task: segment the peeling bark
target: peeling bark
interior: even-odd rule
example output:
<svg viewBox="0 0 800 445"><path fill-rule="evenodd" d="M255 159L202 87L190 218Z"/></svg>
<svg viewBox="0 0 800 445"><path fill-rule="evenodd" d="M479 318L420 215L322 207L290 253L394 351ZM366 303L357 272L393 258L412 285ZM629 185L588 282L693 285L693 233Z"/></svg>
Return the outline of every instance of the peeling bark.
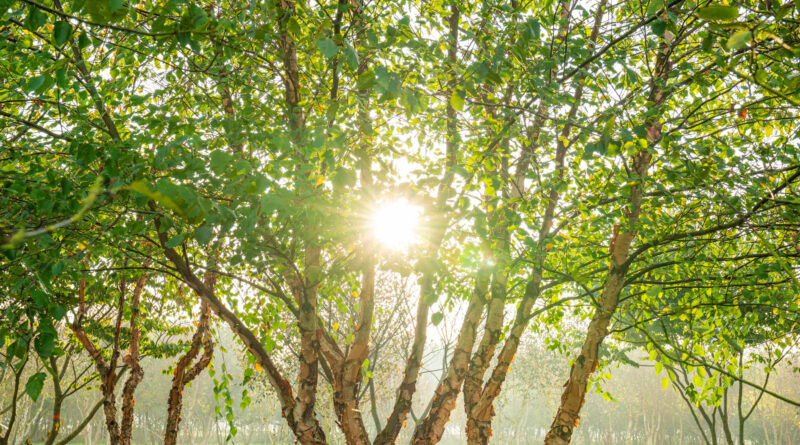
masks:
<svg viewBox="0 0 800 445"><path fill-rule="evenodd" d="M304 277L302 282L296 279L292 287L294 296L299 308L298 327L300 334L300 360L297 380L298 386L296 400L296 409L293 410L294 422L299 425L315 423L314 407L316 402L316 394L319 374L318 355L320 344L317 326L317 283L312 281L320 266L320 250L318 246L310 245L306 247Z"/></svg>
<svg viewBox="0 0 800 445"><path fill-rule="evenodd" d="M334 408L340 421L340 425L348 444L357 445L367 445L371 443L359 409L357 395L362 376L361 372L362 366L369 353L369 340L372 323L372 317L374 306L375 267L374 258L370 258L362 277L362 287L359 296L361 303L354 339L344 360L338 369L334 371Z"/></svg>
<svg viewBox="0 0 800 445"><path fill-rule="evenodd" d="M490 290L490 299L487 305L487 313L483 334L477 350L470 360L470 365L463 384L464 409L468 422L468 432L472 410L480 399L484 376L494 355L495 350L500 341L505 317L505 307L507 295L507 274L510 261L508 223L505 215L506 209L516 209L516 203L509 202L509 198L514 192L508 190L511 186L507 156L503 156L501 173L504 184L509 184L509 188L504 188L502 195L504 204L489 212L489 219L491 230L490 244L491 258L493 263ZM509 85L505 93L504 102L509 105L513 91L512 85ZM500 143L503 152L508 152L508 139L504 138ZM490 110L492 117L497 118L496 111Z"/></svg>
<svg viewBox="0 0 800 445"><path fill-rule="evenodd" d="M419 299L417 308L414 337L410 353L404 369L403 378L398 388L396 400L385 427L378 434L374 441L375 445L383 445L395 443L400 432L404 427L412 406L426 341L430 301L434 295L434 271L429 267L425 267L422 273ZM434 233L431 237L429 248L430 253L424 261L428 266L437 260L437 252L441 245L446 229L446 224L441 213L449 195L453 178L452 167L456 164L458 144L458 124L456 111L449 101L446 106L446 171L437 193L437 210L439 214L435 215ZM458 79L453 69L458 59L458 41L460 14L457 3L450 4L450 13L448 17L449 41L447 61L452 70L448 88L448 97L452 94Z"/></svg>
<svg viewBox="0 0 800 445"><path fill-rule="evenodd" d="M140 337L138 324L140 297L147 279L147 275L145 274L137 280L131 301L130 339L129 354L123 357L123 363L129 366L130 370L129 376L123 388L122 397L122 414L120 432L122 441L122 445L130 445L132 438L132 428L134 417L134 405L135 403L134 394L138 385L142 380L144 375L144 371L140 365L139 361L140 357L139 344Z"/></svg>
<svg viewBox="0 0 800 445"><path fill-rule="evenodd" d="M502 333L507 290L507 280L506 273L507 261L498 260L492 275L490 290L491 297L487 307L487 313L484 331L477 350L470 361L470 365L464 381L463 388L466 418L471 418L471 412L480 399L485 373L489 366ZM506 232L505 224L499 226L500 231ZM500 255L506 256L507 252L504 248Z"/></svg>
<svg viewBox="0 0 800 445"><path fill-rule="evenodd" d="M280 35L280 46L284 71L283 79L285 100L288 108L290 128L295 131L300 129L304 124L304 117L302 109L298 106L300 102L300 89L299 72L297 60L297 54L295 41L289 33L287 27L288 20L294 12L294 2L291 0L279 0L278 4L281 11L278 20Z"/></svg>
<svg viewBox="0 0 800 445"><path fill-rule="evenodd" d="M611 255L611 268L603 288L598 307L588 329L580 354L573 363L568 381L555 419L545 440L545 444L552 445L568 444L579 419L579 414L584 402L589 378L596 368L599 358L599 347L607 334L611 319L616 309L628 267L628 253L636 232L644 186L640 183L632 188L627 215L627 230L620 231L616 238ZM645 149L637 154L633 161L633 170L642 181L646 176L652 155Z"/></svg>
<svg viewBox="0 0 800 445"><path fill-rule="evenodd" d="M426 338L429 308L428 299L433 293L433 274L430 270L423 273L416 318L415 333L410 354L405 367L402 381L398 388L395 404L385 426L376 437L374 444L379 445L394 444L405 423L412 406L412 399L416 389L416 385L422 360Z"/></svg>

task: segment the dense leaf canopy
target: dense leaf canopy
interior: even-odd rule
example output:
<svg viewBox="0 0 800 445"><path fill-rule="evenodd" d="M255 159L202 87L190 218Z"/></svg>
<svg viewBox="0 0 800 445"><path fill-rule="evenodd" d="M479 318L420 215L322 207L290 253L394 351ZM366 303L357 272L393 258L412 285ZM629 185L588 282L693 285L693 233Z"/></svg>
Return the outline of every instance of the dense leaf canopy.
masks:
<svg viewBox="0 0 800 445"><path fill-rule="evenodd" d="M396 405L375 443L394 443L408 414L429 323L438 324L456 308L466 308L452 361L427 418L417 428L413 443L436 443L461 391L465 397L470 442L485 443L491 434L492 408L526 328L552 333L552 343L561 342L560 333L577 329L584 338L547 443L568 443L593 372L637 345L671 370L677 364L711 371L691 394L714 399L719 381L740 379L741 352L791 348L798 332L800 246L800 33L800 2L621 1L522 2L308 1L0 0L0 272L0 344L8 348L8 366L24 358L30 341L41 358L60 355L82 323L93 338L119 345L121 319L133 318L121 331L123 349L140 329L142 354L160 356L183 352L185 345L157 342L158 333L176 334L170 323L202 301L233 330L249 353L250 364L266 373L294 433L303 444L327 441L314 413L328 408L315 403L318 385L330 385L342 433L351 444L370 442L358 409L357 391L366 376L376 299L388 277L411 277L417 284L417 322ZM380 206L400 199L421 210L417 240L406 249L390 250L373 237L373 216ZM143 278L141 321L135 326L139 305L123 302ZM43 372L27 382L28 393L36 398L46 377Z"/></svg>

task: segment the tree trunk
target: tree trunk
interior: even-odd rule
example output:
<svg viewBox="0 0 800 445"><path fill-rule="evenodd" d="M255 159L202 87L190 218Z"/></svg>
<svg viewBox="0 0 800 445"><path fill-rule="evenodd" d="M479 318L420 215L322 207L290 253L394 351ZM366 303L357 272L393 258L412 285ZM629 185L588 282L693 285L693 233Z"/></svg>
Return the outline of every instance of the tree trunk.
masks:
<svg viewBox="0 0 800 445"><path fill-rule="evenodd" d="M254 356L265 372L271 385L275 390L282 408L282 414L286 419L291 430L299 442L303 444L316 445L327 444L324 432L312 410L306 412L307 416L295 413L298 409L298 403L292 395L291 385L281 374L269 355L250 329L230 310L217 297L212 289L208 288L192 271L178 252L165 246L168 239L166 233L162 232L158 219L154 220L162 250L184 280L201 299L206 302L215 313L230 326L231 330L243 343ZM155 210L155 204L151 202L151 208Z"/></svg>
<svg viewBox="0 0 800 445"><path fill-rule="evenodd" d="M183 404L183 392L187 384L200 374L209 364L213 356L213 342L209 327L209 308L207 303L203 302L201 306L201 313L196 330L191 341L190 349L177 363L168 400L167 417L164 438L164 445L176 445ZM199 353L202 342L203 354L196 364L189 369L191 363ZM206 277L206 285L213 289L213 277L210 273Z"/></svg>
<svg viewBox="0 0 800 445"><path fill-rule="evenodd" d="M130 367L130 373L123 388L122 397L122 414L120 432L122 445L130 445L132 441L134 414L134 406L135 402L134 395L137 387L142 380L144 375L144 371L139 362L140 358L139 345L139 329L138 324L140 297L147 279L147 274L143 274L137 281L131 300L130 341L129 354L123 358L123 362Z"/></svg>
<svg viewBox="0 0 800 445"><path fill-rule="evenodd" d="M435 392L432 406L428 415L416 429L412 439L412 444L434 444L441 440L446 424L449 420L450 413L455 406L456 400L468 368L470 357L476 337L478 324L482 313L488 285L488 275L486 267L482 267L478 272L474 291L471 297L463 323L460 329L456 346L446 377L438 386Z"/></svg>
<svg viewBox="0 0 800 445"><path fill-rule="evenodd" d="M437 252L441 245L447 226L441 214L436 214L434 227L428 248L430 253L424 262L426 266L422 272L422 278L420 288L420 296L417 309L414 338L401 383L398 388L395 403L385 426L378 434L374 442L375 445L386 445L395 443L402 428L405 427L407 418L412 406L412 399L415 392L426 341L429 307L434 296L434 271L432 267L438 257ZM447 169L437 192L438 209L441 210L446 204L453 177L452 167L456 164L458 141L458 124L456 111L449 101L446 107L446 141ZM454 69L457 62L460 12L456 3L451 3L448 20L449 40L447 61L451 69L448 94L452 95L458 79Z"/></svg>
<svg viewBox="0 0 800 445"><path fill-rule="evenodd" d="M489 441L494 410L493 403L499 395L516 353L523 334L528 325L534 303L539 296L544 262L546 257L546 246L550 238L554 235L551 231L556 207L559 199L558 187L564 175L563 167L568 146L566 141L572 130L571 120L577 112L583 93L582 79L586 76L581 74L576 81L577 86L573 95L574 101L568 113L567 123L560 131L560 137L557 142L555 159L558 180L548 193L548 204L540 227L538 248L541 253L537 255L532 273L516 315L514 322L488 382L483 386L482 375L480 383L483 387L478 394L478 400L470 406L467 412L468 418L467 433L471 444L485 444ZM516 182L512 192L512 197L522 196L524 188L524 176L528 158L524 158L515 177ZM606 2L602 0L598 5L592 30L590 41L596 42ZM530 139L533 146L537 145L540 132L544 122L544 118L538 117L533 124ZM570 4L562 3L562 19L566 19ZM558 34L562 38L566 38L567 26L565 21ZM542 102L539 107L539 114L543 115L546 108ZM551 71L551 80L555 72ZM467 393L465 381L465 399Z"/></svg>
<svg viewBox="0 0 800 445"><path fill-rule="evenodd" d="M618 232L615 230L609 249L611 255L610 270L604 284L598 307L590 323L579 355L574 362L554 420L545 439L545 445L562 445L570 443L574 429L579 423L580 411L584 403L589 378L598 365L599 348L606 336L622 290L629 265L629 251L636 233L647 174L652 156L647 147L633 157L631 169L635 176L635 184L631 187L624 221ZM670 71L669 57L675 37L670 32L666 32L659 47L654 74L650 84L649 101L653 104L651 110L660 106L667 97L662 88ZM657 117L652 114L644 119L648 137L648 145L652 146L660 140L661 134Z"/></svg>

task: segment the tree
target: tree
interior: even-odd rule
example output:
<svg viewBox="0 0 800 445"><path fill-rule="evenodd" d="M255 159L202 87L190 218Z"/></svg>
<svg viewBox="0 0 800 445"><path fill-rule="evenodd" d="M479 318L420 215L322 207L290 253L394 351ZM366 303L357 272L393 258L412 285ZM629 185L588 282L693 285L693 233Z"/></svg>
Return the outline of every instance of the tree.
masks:
<svg viewBox="0 0 800 445"><path fill-rule="evenodd" d="M69 309L77 314L72 323L109 389L122 342L131 345L129 387L123 396L122 431L116 435L111 407L106 414L112 436L129 441L133 391L141 377L138 365L139 324L158 323L157 314L140 312L138 300L130 306L130 328L123 332L125 280L151 279L167 309L188 298L177 291L182 285L234 332L254 369L262 370L297 441L310 444L328 443L318 398L329 389L334 417L347 443L395 443L406 423L417 388L429 326L448 315L429 308L466 306L446 371L411 441L437 443L462 393L470 443L489 442L495 404L530 320L555 331L567 330L567 315L589 322L545 443L569 443L594 373L611 359L603 356L630 329L652 336L659 319L686 326L681 316L702 311L747 314L741 325L785 334L795 331L799 163L797 145L797 7L753 1L735 5L654 0L609 6L606 2L334 2L309 4L287 0L260 2L76 2L2 1L0 112L3 142L1 231L4 308L15 332L12 345L32 342L42 357ZM362 416L361 398L376 344L376 281L392 276L412 276L418 287L413 337L388 421L372 437ZM402 198L421 209L420 242L405 252L390 252L371 233L371 216L382 203ZM80 333L87 280L99 289L120 288L110 365ZM773 318L752 309L750 298L777 310ZM176 371L175 396L184 383ZM181 404L172 400L170 419ZM165 435L178 433L174 420Z"/></svg>

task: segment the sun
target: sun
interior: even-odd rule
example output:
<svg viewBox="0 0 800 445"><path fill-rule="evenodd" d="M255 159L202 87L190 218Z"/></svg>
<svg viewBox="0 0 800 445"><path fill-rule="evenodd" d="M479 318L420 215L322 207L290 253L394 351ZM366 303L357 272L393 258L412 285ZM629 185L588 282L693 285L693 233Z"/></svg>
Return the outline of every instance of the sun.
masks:
<svg viewBox="0 0 800 445"><path fill-rule="evenodd" d="M394 250L405 250L417 240L417 229L421 208L413 205L404 199L399 199L383 203L375 212L372 219L372 224L373 234L376 240L388 248Z"/></svg>

